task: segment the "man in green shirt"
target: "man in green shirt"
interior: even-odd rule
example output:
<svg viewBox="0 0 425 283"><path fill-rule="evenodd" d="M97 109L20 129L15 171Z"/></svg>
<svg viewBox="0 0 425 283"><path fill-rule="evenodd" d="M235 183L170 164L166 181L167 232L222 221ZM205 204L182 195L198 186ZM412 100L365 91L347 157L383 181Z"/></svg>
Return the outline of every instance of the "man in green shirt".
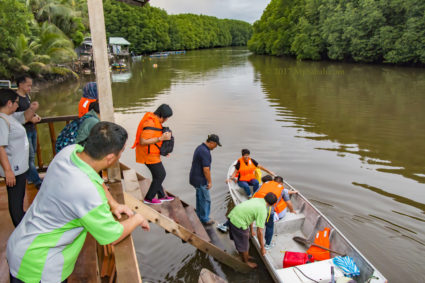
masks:
<svg viewBox="0 0 425 283"><path fill-rule="evenodd" d="M261 251L264 256L266 252L264 246L263 229L264 229L266 220L269 215L270 218L270 208L276 203L277 199L273 193L269 193L263 198L253 198L241 203L234 208L228 215L229 223L229 236L234 242L237 250L241 256L242 260L248 264L252 268L256 268L257 264L249 261L249 228L251 228L252 235L254 236L253 228L253 224L255 221L257 228L257 237L261 247Z"/></svg>
<svg viewBox="0 0 425 283"><path fill-rule="evenodd" d="M127 206L119 204L114 200L97 172L107 168L118 161L124 148L127 137L127 131L120 126L109 122L98 122L91 131L84 148L77 144L67 146L56 155L49 167L39 192L21 222L10 236L7 246L7 259L10 267L10 282L35 282L52 283L65 282L73 270L74 266L85 240L88 232L102 245L119 242L132 232L138 225L149 231L148 221L138 214L134 215ZM115 221L113 214L120 219L122 212L130 217L122 222Z"/></svg>

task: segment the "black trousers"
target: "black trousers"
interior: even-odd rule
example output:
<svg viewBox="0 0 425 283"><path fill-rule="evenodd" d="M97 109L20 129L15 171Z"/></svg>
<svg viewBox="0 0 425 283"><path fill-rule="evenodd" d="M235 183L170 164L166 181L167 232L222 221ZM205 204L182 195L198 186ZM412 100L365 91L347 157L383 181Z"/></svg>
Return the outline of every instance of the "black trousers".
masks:
<svg viewBox="0 0 425 283"><path fill-rule="evenodd" d="M21 280L14 277L10 274L10 283L24 283L26 282L22 281ZM67 283L67 279L65 279L65 280L60 283Z"/></svg>
<svg viewBox="0 0 425 283"><path fill-rule="evenodd" d="M23 205L26 188L26 172L17 176L15 176L16 180L15 186L11 187L7 186L9 212L13 223L16 228L24 216L25 212L24 213Z"/></svg>
<svg viewBox="0 0 425 283"><path fill-rule="evenodd" d="M150 164L146 164L152 175L152 182L146 195L145 198L146 199L150 201L158 194L158 198L162 198L166 196L163 189L162 184L166 176L165 168L164 167L161 161L160 163Z"/></svg>

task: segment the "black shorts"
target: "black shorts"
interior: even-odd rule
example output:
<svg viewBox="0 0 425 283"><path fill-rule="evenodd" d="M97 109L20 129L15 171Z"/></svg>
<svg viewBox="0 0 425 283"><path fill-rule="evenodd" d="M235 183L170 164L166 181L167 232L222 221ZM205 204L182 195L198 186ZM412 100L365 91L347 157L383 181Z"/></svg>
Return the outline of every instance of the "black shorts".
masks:
<svg viewBox="0 0 425 283"><path fill-rule="evenodd" d="M234 241L236 249L239 252L248 252L249 250L249 228L244 230L245 229L238 228L235 226L230 222L229 229L229 234L230 238Z"/></svg>

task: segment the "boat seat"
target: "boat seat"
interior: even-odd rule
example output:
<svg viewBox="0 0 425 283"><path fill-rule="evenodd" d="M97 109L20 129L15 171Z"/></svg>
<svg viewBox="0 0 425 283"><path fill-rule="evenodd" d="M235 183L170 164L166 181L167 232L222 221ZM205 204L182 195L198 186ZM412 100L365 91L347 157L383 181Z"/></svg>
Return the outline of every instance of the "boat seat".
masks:
<svg viewBox="0 0 425 283"><path fill-rule="evenodd" d="M297 211L297 214L295 214L287 212L285 216L285 217L274 223L274 232L275 234L286 233L293 233L300 230L303 224L305 219L305 215L304 214Z"/></svg>
<svg viewBox="0 0 425 283"><path fill-rule="evenodd" d="M321 283L329 283L331 280L331 266L334 266L335 281L340 278L345 277L341 270L334 265L332 259L328 260L318 261L317 262L301 265L295 267L283 268L276 270L277 275L281 279L285 279L285 282L298 283L302 283L313 282L301 274L303 273L313 279Z"/></svg>

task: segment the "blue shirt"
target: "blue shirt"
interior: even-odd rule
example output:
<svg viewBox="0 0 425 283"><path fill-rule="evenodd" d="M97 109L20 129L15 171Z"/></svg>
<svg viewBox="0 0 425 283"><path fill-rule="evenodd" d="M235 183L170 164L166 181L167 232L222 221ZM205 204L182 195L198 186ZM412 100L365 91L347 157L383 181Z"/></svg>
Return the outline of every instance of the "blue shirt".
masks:
<svg viewBox="0 0 425 283"><path fill-rule="evenodd" d="M205 143L200 144L195 150L193 157L192 166L190 172L190 184L195 187L198 187L203 185L207 185L207 180L205 177L203 170L204 167L211 167L211 155L210 150Z"/></svg>

